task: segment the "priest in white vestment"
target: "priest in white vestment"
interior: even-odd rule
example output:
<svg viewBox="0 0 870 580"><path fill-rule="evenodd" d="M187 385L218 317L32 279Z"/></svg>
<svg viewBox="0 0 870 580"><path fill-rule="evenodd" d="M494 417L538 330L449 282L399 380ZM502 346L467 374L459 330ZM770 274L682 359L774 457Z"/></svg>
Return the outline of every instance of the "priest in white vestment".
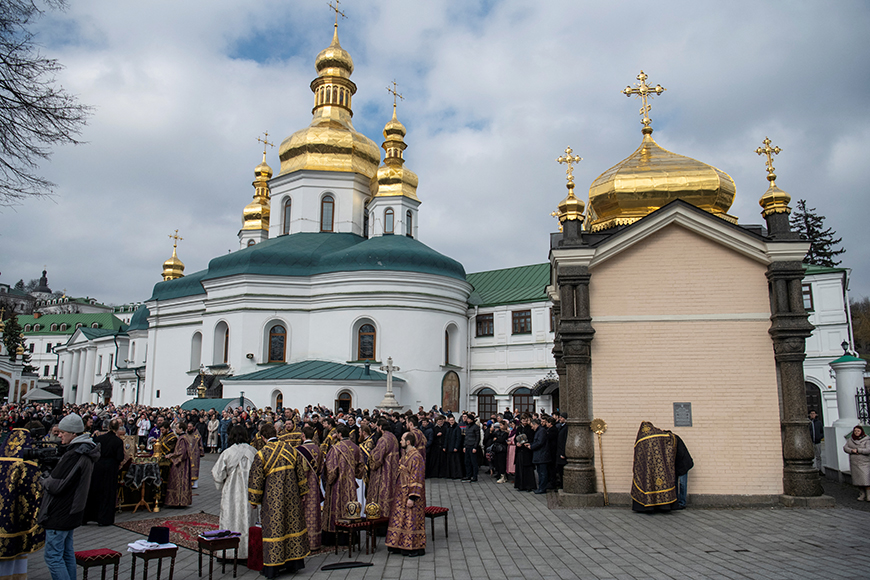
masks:
<svg viewBox="0 0 870 580"><path fill-rule="evenodd" d="M229 447L221 453L212 470L212 474L217 488L221 493L220 529L225 529L241 533L238 557L242 559L247 558L249 528L256 523L256 511L247 500L249 472L257 450L248 443L249 438L247 430L237 424L231 428L228 439Z"/></svg>

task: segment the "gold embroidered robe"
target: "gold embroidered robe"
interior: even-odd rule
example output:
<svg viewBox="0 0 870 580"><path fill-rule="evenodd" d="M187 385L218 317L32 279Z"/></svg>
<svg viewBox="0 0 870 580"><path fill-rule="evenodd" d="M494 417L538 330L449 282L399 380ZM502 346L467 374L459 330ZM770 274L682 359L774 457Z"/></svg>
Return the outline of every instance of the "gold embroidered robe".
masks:
<svg viewBox="0 0 870 580"><path fill-rule="evenodd" d="M425 549L426 543L425 518L425 509L422 499L425 494L425 463L419 452L414 448L406 451L400 460L398 470L398 486L390 517L385 543L388 547L409 550ZM416 499L412 508L407 507L408 498Z"/></svg>
<svg viewBox="0 0 870 580"><path fill-rule="evenodd" d="M286 443L274 439L267 442L263 448L257 452L251 467L248 483L248 498L252 505L261 505L260 518L262 526L263 562L265 566L281 566L289 561L302 559L309 554L309 540L303 511L302 498L309 493L306 462L301 459L295 449Z"/></svg>

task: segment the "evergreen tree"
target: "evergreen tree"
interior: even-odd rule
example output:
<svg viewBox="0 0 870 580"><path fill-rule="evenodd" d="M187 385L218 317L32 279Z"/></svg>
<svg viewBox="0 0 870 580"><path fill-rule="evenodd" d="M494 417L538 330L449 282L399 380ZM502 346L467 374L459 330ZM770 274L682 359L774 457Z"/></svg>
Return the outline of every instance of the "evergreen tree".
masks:
<svg viewBox="0 0 870 580"><path fill-rule="evenodd" d="M833 239L837 233L830 228L824 229L825 216L815 213L817 208L806 208L806 201L802 199L797 202L795 210L791 213L790 220L791 230L804 235L811 244L803 263L827 267L834 267L840 264L840 260L833 259L846 251L842 248L834 248L841 243L842 238Z"/></svg>
<svg viewBox="0 0 870 580"><path fill-rule="evenodd" d="M23 279L21 279L15 284L14 288L17 290L19 290L23 291L25 286Z"/></svg>
<svg viewBox="0 0 870 580"><path fill-rule="evenodd" d="M24 340L22 334L22 329L17 320L17 316L13 314L10 318L5 321L5 326L3 336L3 343L9 356L10 362L16 362L17 358L17 351L19 346L23 346Z"/></svg>

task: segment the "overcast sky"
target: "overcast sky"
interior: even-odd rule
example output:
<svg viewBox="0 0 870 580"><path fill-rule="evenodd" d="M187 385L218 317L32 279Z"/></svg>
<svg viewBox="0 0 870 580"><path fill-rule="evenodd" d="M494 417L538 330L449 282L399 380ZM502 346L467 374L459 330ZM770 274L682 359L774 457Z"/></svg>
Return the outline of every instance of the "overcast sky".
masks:
<svg viewBox="0 0 870 580"><path fill-rule="evenodd" d="M668 90L652 102L654 137L662 147L718 167L734 178L738 193L730 212L744 224L762 223L758 201L767 187L764 160L754 152L766 135L784 151L775 159L778 186L826 216L847 249L842 265L852 269L852 297L870 296L867 176L870 134L870 46L870 4L864 1L810 2L651 2L408 0L382 1L345 0L339 5L349 17L338 24L341 43L355 61L354 126L380 145L393 100L385 88L394 78L402 95L397 115L407 128L405 163L420 177L420 240L462 263L468 272L546 262L549 234L558 224L550 214L565 195L564 167L554 161L570 145L584 159L575 170L578 193L585 199L591 181L634 151L641 142L640 102L619 93L642 70ZM58 81L94 109L80 146L59 147L41 171L59 186L53 199L32 199L14 208L0 208L0 282L35 279L45 264L52 289L116 304L147 299L172 249L169 233L180 230L179 255L189 273L204 269L211 258L237 248L242 208L252 200L253 169L262 159L257 137L266 130L277 143L310 123L315 56L331 42L334 15L323 0L150 0L146 2L70 0L67 12L47 14L36 26L45 53L66 65ZM280 166L276 146L266 158L276 172Z"/></svg>

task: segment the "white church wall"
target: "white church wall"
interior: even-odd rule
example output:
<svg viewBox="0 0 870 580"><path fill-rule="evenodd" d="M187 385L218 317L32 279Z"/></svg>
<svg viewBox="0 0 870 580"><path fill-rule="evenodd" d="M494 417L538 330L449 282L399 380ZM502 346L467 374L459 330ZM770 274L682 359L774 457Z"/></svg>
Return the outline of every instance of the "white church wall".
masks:
<svg viewBox="0 0 870 580"><path fill-rule="evenodd" d="M362 222L364 205L369 196L369 184L366 177L353 173L330 172L305 170L273 178L270 182L271 194L269 238L273 238L284 233L284 205L288 196L292 199L289 233L312 232L320 232L321 201L324 195L331 194L335 200L333 231L339 233L352 233L363 236Z"/></svg>

